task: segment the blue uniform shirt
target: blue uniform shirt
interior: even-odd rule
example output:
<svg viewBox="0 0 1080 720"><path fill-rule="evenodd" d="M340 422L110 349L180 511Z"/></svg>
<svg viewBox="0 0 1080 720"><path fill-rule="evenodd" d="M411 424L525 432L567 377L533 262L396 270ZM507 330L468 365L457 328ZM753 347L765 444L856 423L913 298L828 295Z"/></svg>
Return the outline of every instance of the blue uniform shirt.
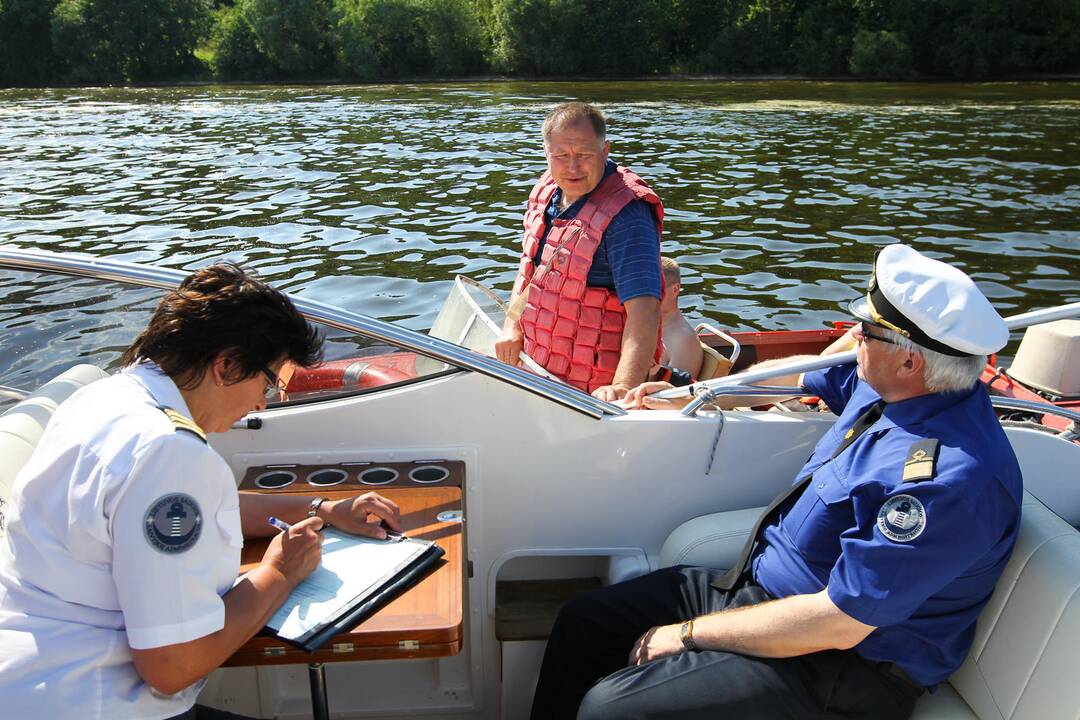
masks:
<svg viewBox="0 0 1080 720"><path fill-rule="evenodd" d="M595 253L586 281L586 285L614 290L622 304L636 297L649 296L661 299L662 286L658 247L659 237L656 218L649 203L635 199L627 205L611 220ZM562 196L562 190L557 188L545 212L546 229L534 257L534 264L540 258L554 219L569 220L574 219L589 197L588 193L562 211L558 212L558 203ZM604 179L616 171L616 164L609 160L606 165Z"/></svg>
<svg viewBox="0 0 1080 720"><path fill-rule="evenodd" d="M753 563L754 579L774 597L816 593L827 586L830 599L847 615L876 628L856 649L866 660L894 662L918 682L928 687L944 681L960 666L973 641L976 620L1010 557L1019 528L1022 484L1018 462L980 383L967 392L931 394L885 405L883 416L834 460L828 461L846 431L880 396L856 375L855 364L805 374L804 385L841 416L819 443L797 478L814 475L806 490L763 530ZM933 478L919 481L903 481L904 467L914 444L929 437L941 441Z"/></svg>

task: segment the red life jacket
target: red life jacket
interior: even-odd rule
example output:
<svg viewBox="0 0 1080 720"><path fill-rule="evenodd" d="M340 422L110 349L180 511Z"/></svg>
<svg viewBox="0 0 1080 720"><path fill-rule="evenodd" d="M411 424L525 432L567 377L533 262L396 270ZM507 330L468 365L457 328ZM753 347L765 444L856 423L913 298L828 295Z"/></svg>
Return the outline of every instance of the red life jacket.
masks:
<svg viewBox="0 0 1080 720"><path fill-rule="evenodd" d="M524 219L523 251L513 292L520 293L528 284L529 296L521 317L525 352L549 372L566 382L588 392L611 383L619 362L626 311L614 291L599 287L586 287L586 280L596 250L610 221L630 202L638 198L653 205L658 224L658 234L662 232L663 206L657 194L636 174L620 166L594 189L574 220L554 220L538 264L534 266L534 258L546 226L545 211L557 187L549 172L545 172L531 191ZM656 360L660 357L662 346L658 328Z"/></svg>

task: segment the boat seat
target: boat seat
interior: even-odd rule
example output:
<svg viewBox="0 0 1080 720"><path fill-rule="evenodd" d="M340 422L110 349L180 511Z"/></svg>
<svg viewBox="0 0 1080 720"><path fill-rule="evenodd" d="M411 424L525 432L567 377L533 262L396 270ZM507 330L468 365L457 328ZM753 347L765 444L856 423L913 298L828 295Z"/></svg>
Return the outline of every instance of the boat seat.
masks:
<svg viewBox="0 0 1080 720"><path fill-rule="evenodd" d="M0 415L0 536L3 531L3 506L11 496L13 485L17 475L29 458L57 406L77 390L93 381L107 377L107 373L94 366L83 364L71 368L38 389Z"/></svg>
<svg viewBox="0 0 1080 720"><path fill-rule="evenodd" d="M698 381L702 381L727 376L731 370L732 364L730 360L724 356L718 351L704 343L699 341L703 352L703 358L702 365L697 378Z"/></svg>
<svg viewBox="0 0 1080 720"><path fill-rule="evenodd" d="M979 620L974 641L968 657L948 682L920 698L912 718L921 720L1076 720L1080 706L1080 575L1080 533L1025 490L1020 531L1015 550ZM695 518L678 527L663 544L660 565L690 564L725 569L737 561L742 545L762 508L719 513Z"/></svg>

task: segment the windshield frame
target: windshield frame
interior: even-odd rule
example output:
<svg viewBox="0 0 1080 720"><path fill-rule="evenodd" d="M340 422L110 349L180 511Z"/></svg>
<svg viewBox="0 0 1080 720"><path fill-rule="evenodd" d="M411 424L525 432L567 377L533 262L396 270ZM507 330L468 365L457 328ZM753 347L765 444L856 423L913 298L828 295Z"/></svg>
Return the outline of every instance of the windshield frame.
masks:
<svg viewBox="0 0 1080 720"><path fill-rule="evenodd" d="M417 353L467 371L476 372L542 397L597 419L626 414L626 410L557 381L539 376L441 339L365 315L289 294L298 311L311 322L348 332L355 333ZM189 274L181 270L140 264L108 258L8 247L0 247L0 268L90 278L137 286L172 290Z"/></svg>

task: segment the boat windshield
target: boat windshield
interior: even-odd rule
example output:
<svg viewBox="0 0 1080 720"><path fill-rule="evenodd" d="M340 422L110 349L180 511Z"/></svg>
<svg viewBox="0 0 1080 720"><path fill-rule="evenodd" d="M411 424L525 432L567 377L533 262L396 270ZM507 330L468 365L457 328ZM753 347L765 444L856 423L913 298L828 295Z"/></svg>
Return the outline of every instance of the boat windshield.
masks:
<svg viewBox="0 0 1080 720"><path fill-rule="evenodd" d="M147 322L163 292L181 282L184 272L118 260L0 247L0 296L7 300L0 316L0 404L33 390L73 365L90 362L106 370L116 370L121 356ZM502 322L502 305L497 296L477 284L460 277L429 336L383 321L293 295L297 308L322 331L326 342L325 362L317 368L285 368L286 391L271 398L271 407L360 393L422 381L439 375L467 370L481 373L596 418L626 414L624 410L550 378L542 368L523 357L524 368L512 367L491 357Z"/></svg>
<svg viewBox="0 0 1080 720"><path fill-rule="evenodd" d="M0 321L0 411L76 364L91 364L110 372L120 369L122 354L146 325L165 291L116 281L39 272L1 269L0 274L0 296L6 298ZM285 368L281 378L289 384L287 393L269 398L271 406L349 395L410 383L457 370L452 366L364 335L315 323L324 337L324 363L312 369Z"/></svg>

